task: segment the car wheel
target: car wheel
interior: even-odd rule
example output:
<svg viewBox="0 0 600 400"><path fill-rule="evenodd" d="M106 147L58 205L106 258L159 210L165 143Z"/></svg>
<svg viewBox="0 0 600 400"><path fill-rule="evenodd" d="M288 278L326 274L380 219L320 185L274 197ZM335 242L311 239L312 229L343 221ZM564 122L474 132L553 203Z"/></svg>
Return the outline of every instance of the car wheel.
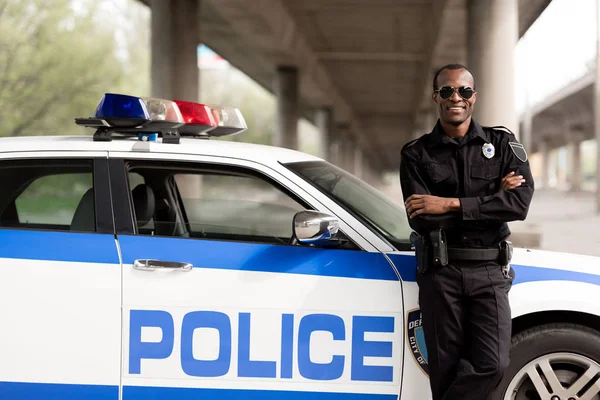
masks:
<svg viewBox="0 0 600 400"><path fill-rule="evenodd" d="M560 323L544 325L527 330L513 337L510 364L492 399L497 400L600 400L600 332L580 325Z"/></svg>

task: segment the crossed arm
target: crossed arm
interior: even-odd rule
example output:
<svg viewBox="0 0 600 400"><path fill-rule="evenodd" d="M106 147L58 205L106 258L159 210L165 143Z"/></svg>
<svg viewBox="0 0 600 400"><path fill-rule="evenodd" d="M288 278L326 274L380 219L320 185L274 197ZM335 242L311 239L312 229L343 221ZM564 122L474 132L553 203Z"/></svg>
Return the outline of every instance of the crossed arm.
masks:
<svg viewBox="0 0 600 400"><path fill-rule="evenodd" d="M406 199L405 204L408 214L411 219L422 214L428 214L435 215L444 214L453 211L461 212L461 204L459 198L446 198L425 194L413 194ZM516 175L514 171L512 171L502 178L500 190L510 190L519 187L522 183L526 182L522 175Z"/></svg>
<svg viewBox="0 0 600 400"><path fill-rule="evenodd" d="M402 190L410 225L415 231L422 233L441 228L449 229L465 221L474 221L481 220L506 222L525 219L534 190L533 180L528 162L520 162L509 149L503 162L507 169L500 188L496 193L486 196L458 198L445 198L432 195L424 179L416 161L409 154L404 154L401 158L400 174Z"/></svg>

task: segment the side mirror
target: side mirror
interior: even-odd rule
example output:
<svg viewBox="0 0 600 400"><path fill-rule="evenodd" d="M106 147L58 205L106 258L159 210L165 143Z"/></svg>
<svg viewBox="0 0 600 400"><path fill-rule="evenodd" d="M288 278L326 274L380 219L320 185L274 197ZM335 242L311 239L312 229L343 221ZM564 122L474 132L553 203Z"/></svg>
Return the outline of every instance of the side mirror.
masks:
<svg viewBox="0 0 600 400"><path fill-rule="evenodd" d="M324 245L334 245L340 241L336 238L339 228L339 222L337 218L321 212L309 210L305 210L295 214L293 220L293 227L294 239L303 244Z"/></svg>

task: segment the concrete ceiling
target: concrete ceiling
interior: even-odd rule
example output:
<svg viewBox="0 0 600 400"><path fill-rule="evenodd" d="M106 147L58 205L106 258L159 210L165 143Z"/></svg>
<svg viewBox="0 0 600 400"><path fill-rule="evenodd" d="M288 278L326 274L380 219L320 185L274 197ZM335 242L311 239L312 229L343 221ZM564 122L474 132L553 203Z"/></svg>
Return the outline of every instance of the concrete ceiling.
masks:
<svg viewBox="0 0 600 400"><path fill-rule="evenodd" d="M200 40L267 89L272 92L277 65L296 66L300 74L300 94L303 114L311 118L313 109L324 106L333 108L336 123L347 124L367 155L379 162L379 167L397 169L400 147L413 136L416 131L430 125L424 118L430 108L430 82L435 68L449 62L467 62L467 2L477 0L202 0ZM551 0L519 0L519 31L521 36L548 5Z"/></svg>
<svg viewBox="0 0 600 400"><path fill-rule="evenodd" d="M553 149L567 145L571 140L580 141L593 139L595 134L594 125L594 97L595 65L587 74L576 80L569 83L539 104L535 105L531 111L532 119L532 129L531 152L538 152L541 148L540 144L543 140L548 143L548 148Z"/></svg>

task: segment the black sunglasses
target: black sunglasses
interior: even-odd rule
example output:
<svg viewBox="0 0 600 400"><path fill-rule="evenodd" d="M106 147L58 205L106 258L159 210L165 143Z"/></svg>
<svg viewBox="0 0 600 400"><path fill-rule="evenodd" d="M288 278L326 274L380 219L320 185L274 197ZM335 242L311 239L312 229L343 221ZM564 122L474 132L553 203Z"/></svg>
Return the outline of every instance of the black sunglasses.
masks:
<svg viewBox="0 0 600 400"><path fill-rule="evenodd" d="M438 92L442 99L448 99L453 95L456 90L462 98L466 100L470 99L475 93L474 89L468 86L463 86L456 88L449 86L443 86L433 92Z"/></svg>

